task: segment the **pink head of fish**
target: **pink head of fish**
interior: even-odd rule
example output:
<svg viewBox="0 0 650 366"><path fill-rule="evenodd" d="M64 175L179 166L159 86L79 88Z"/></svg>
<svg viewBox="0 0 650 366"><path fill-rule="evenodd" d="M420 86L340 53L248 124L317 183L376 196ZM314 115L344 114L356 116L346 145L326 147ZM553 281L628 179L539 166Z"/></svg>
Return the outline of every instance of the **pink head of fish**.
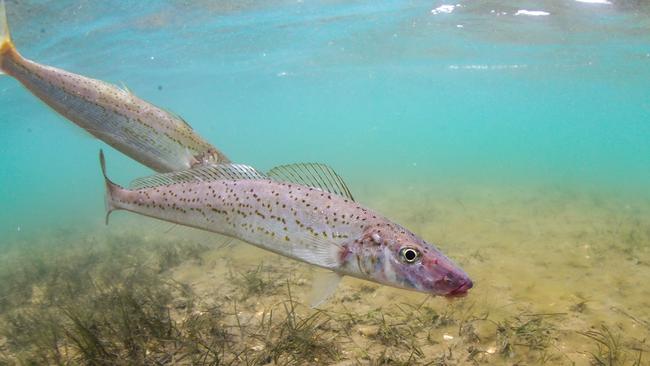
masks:
<svg viewBox="0 0 650 366"><path fill-rule="evenodd" d="M443 254L434 246L426 242L401 226L388 222L383 222L367 228L363 233L362 237L343 247L340 258L343 266L375 281L393 286L445 297L461 297L466 295L468 290L473 287L473 282L463 270Z"/></svg>

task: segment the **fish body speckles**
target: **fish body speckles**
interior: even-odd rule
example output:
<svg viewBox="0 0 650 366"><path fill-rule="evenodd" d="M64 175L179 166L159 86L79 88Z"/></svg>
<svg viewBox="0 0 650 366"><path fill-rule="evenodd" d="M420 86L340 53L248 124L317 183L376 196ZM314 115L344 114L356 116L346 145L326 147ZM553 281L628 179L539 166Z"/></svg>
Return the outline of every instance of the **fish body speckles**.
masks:
<svg viewBox="0 0 650 366"><path fill-rule="evenodd" d="M182 119L139 98L128 91L107 83L34 62L21 56L11 41L5 16L4 3L0 3L0 72L8 74L19 81L36 96L56 111L88 132L126 155L159 172L178 171L205 164L228 163L229 159L200 136Z"/></svg>
<svg viewBox="0 0 650 366"><path fill-rule="evenodd" d="M447 296L462 296L473 284L464 272L434 247L399 225L347 198L317 188L257 177L253 179L227 179L203 180L157 185L132 190L119 187L107 180L107 208L126 210L180 224L228 235L273 252L336 272L340 275L348 275L392 286ZM194 174L204 178L206 169L199 172L178 173L184 177ZM154 176L148 179L153 182L164 181L171 178Z"/></svg>
<svg viewBox="0 0 650 366"><path fill-rule="evenodd" d="M365 222L370 218L368 211L351 202L346 203L339 197L312 189L266 180L245 180L233 181L223 180L203 184L187 183L133 191L124 191L114 197L121 208L180 223L236 237L280 254L331 269L334 265L341 266L338 253L350 237L361 236L364 225L350 219L357 216ZM322 242L330 243L335 261L315 262L303 253L305 249L318 249Z"/></svg>

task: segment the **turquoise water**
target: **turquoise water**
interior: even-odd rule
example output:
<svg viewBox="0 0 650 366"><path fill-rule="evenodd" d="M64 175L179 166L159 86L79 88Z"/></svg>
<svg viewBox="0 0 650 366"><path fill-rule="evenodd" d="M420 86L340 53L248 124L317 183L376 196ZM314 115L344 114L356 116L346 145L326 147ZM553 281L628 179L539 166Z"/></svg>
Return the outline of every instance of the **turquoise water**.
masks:
<svg viewBox="0 0 650 366"><path fill-rule="evenodd" d="M648 263L650 184L650 7L642 2L587 3L574 1L463 1L441 8L442 2L394 1L243 1L223 2L201 1L7 1L13 40L25 58L127 87L140 97L183 116L198 132L234 160L263 169L290 162L324 162L336 168L363 203L397 219L432 241L459 244L446 251L466 265L478 285L476 299L496 296L484 285L499 282L490 276L491 267L472 260L469 253L484 248L497 259L506 257L499 280L508 280L518 268L511 264L531 255L523 244L548 244L549 252L582 260L583 239L617 244L624 241L624 232L612 234L584 230L610 224L620 228L635 220L642 228L635 256ZM97 156L100 148L106 149L110 176L123 184L150 171L112 150L53 112L13 79L0 76L0 232L3 237L29 241L30 236L63 228L96 230L104 222L103 187ZM642 311L649 286L638 276L627 309ZM558 294L558 288L540 286L539 293L525 293L519 300L534 303ZM568 281L566 294L582 288L578 267L557 281ZM627 256L617 251L607 266L615 276L617 267L631 265ZM613 315L604 304L602 313L591 314L594 323ZM617 295L605 291L596 301L619 301ZM567 269L552 261L543 268L558 273ZM519 10L544 11L547 15L516 14ZM521 278L538 279L547 275L534 272ZM601 292L602 282L584 287ZM647 263L638 272L647 275ZM454 206L463 200L463 211Z"/></svg>
<svg viewBox="0 0 650 366"><path fill-rule="evenodd" d="M650 80L650 43L648 9L638 5L604 5L573 2L518 2L462 3L450 13L432 14L438 3L385 1L375 3L351 2L137 2L97 2L17 3L10 1L7 8L16 45L27 58L89 76L126 85L139 96L179 114L234 160L265 168L292 161L326 161L353 180L401 184L411 180L497 184L507 182L550 183L643 194L650 181L650 102L646 80ZM5 77L0 80L2 138L0 198L6 208L1 219L3 230L32 227L33 221L61 215L84 219L101 208L101 184L96 160L100 143L89 138L44 106L15 81ZM111 153L108 166L120 181L147 172L134 163ZM519 9L548 11L548 16L512 15Z"/></svg>

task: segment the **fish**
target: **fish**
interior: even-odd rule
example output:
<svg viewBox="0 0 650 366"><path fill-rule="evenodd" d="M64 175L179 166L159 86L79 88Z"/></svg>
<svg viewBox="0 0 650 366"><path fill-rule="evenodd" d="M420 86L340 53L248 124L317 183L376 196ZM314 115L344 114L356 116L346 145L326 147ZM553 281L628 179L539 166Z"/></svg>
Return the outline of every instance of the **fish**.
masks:
<svg viewBox="0 0 650 366"><path fill-rule="evenodd" d="M265 174L244 164L221 164L136 179L126 188L111 181L107 175L104 155L100 151L100 164L106 187L106 223L112 211L124 210L166 221L221 234L246 242L255 246L326 270L314 283L312 295L312 306L317 306L331 296L343 276L350 276L394 287L447 297L464 297L474 284L463 270L438 249L399 224L356 202L342 178L326 164L302 163L279 166Z"/></svg>
<svg viewBox="0 0 650 366"><path fill-rule="evenodd" d="M157 172L167 172L185 170L199 165L225 163L231 162L228 157L198 134L188 123L178 116L137 97L130 91L108 83L28 60L19 53L11 39L4 0L0 0L0 74L6 74L16 79L33 94L57 112L91 134L124 154Z"/></svg>

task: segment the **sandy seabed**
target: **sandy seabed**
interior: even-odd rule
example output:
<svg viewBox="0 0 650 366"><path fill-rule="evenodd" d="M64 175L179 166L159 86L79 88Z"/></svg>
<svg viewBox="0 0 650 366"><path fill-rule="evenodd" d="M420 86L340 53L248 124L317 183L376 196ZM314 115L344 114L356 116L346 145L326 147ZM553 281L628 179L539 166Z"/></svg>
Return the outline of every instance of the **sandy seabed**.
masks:
<svg viewBox="0 0 650 366"><path fill-rule="evenodd" d="M397 191L378 188L358 199L434 243L468 272L476 284L467 297L452 301L345 277L335 296L317 310L308 307L314 268L220 236L179 227L127 213L117 213L108 228L59 230L13 243L1 258L0 313L3 324L0 341L0 363L176 364L304 364L375 365L381 364L488 365L650 365L650 201L548 187L500 189L469 187L446 189L411 187ZM26 337L24 332L50 327L50 338ZM118 308L133 314L143 313L135 318L119 313ZM131 343L123 341L131 331L135 335ZM109 326L129 322L134 327Z"/></svg>

